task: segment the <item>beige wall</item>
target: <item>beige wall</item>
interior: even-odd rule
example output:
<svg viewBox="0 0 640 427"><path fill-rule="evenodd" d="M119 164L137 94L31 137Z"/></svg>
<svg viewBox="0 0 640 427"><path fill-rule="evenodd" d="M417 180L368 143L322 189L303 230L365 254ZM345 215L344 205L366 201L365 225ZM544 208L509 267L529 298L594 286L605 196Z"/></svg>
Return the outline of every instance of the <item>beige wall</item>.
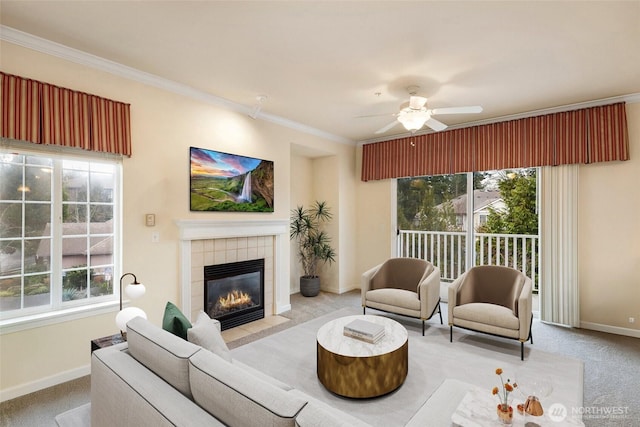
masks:
<svg viewBox="0 0 640 427"><path fill-rule="evenodd" d="M630 329L640 338L640 192L637 187L640 177L640 103L627 104L628 127L630 136L630 161L581 165L579 169L578 259L580 294L580 311L583 327L614 332L609 327ZM635 317L635 323L628 323L628 317Z"/></svg>
<svg viewBox="0 0 640 427"><path fill-rule="evenodd" d="M160 324L166 301L179 302L178 232L174 219L288 219L291 200L292 173L299 173L291 159L291 146L310 151L320 149L324 156L352 159L355 147L338 143L249 117L163 90L4 42L1 46L0 65L3 71L102 96L131 104L133 156L123 161L123 271L134 272L147 287L146 295L136 302L154 323ZM17 395L88 372L91 339L115 333L115 312L14 333L0 335L0 397ZM189 145L273 160L275 167L275 210L274 214L193 213L189 211ZM336 177L329 191L337 202L342 186L337 180L345 181L344 188L349 192L355 185L355 177L333 165L330 173ZM341 220L355 213L355 208L337 205ZM144 225L145 213L156 213L156 225L153 229ZM353 277L343 277L335 264L330 272L338 279L353 284ZM290 270L290 254L288 245L280 266L286 270ZM151 243L151 232L160 232L160 243ZM310 175L300 184L310 188L314 176ZM344 200L354 202L352 194ZM336 284L337 289L350 285ZM296 194L306 191L296 188Z"/></svg>
<svg viewBox="0 0 640 427"><path fill-rule="evenodd" d="M355 151L354 147L344 147L335 154L331 155L320 149L309 149L308 147L294 146L291 164L291 209L301 205L307 208L315 201L326 201L332 212L332 220L325 228L332 238L332 246L337 251L336 263L322 265L320 269L321 285L322 290L335 293L342 293L359 287L359 273L353 260L357 241L356 236L356 198ZM299 277L303 274L296 256L295 243L291 243L291 290L297 292L299 288Z"/></svg>
<svg viewBox="0 0 640 427"><path fill-rule="evenodd" d="M298 154L292 154L291 159L291 176L290 185L291 191L290 206L290 210L294 209L298 206L308 207L313 202L314 198L312 191L309 190L313 188L313 167L314 163L312 158ZM290 289L291 293L299 292L299 279L303 274L301 265L298 261L297 252L297 246L295 241L290 241Z"/></svg>
<svg viewBox="0 0 640 427"><path fill-rule="evenodd" d="M395 218L395 198L393 194L395 187L392 180L381 180L364 182L358 181L356 193L358 210L356 230L358 246L355 256L356 264L356 270L361 273L381 263L393 255L392 244L395 240L395 226L393 222ZM360 145L356 151L358 168L356 174L360 178L362 159L362 148Z"/></svg>

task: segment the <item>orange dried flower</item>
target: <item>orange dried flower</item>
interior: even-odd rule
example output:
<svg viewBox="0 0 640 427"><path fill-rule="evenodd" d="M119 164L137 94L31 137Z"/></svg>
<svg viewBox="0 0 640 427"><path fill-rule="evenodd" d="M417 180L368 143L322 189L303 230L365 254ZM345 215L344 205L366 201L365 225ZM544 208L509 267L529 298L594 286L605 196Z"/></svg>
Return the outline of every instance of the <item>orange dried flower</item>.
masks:
<svg viewBox="0 0 640 427"><path fill-rule="evenodd" d="M502 387L501 391L499 387L495 387L491 390L493 395L497 395L500 401L500 406L504 411L508 410L509 394L517 387L517 383L511 383L509 378L505 383L502 379L502 375L503 371L501 368L497 368L495 372L500 378Z"/></svg>

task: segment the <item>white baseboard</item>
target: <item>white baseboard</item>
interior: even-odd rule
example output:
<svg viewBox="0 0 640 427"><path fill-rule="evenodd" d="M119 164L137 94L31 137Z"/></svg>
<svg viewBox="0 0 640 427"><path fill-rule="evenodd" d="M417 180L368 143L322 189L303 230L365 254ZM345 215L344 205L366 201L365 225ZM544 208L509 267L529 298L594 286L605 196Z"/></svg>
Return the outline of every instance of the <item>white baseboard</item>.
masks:
<svg viewBox="0 0 640 427"><path fill-rule="evenodd" d="M277 315L291 310L291 304L287 304L281 305L283 304L278 304L276 307L276 312L275 314Z"/></svg>
<svg viewBox="0 0 640 427"><path fill-rule="evenodd" d="M627 328L608 325L589 322L581 322L580 325L581 328L603 332L633 337L640 338L640 330L636 329Z"/></svg>
<svg viewBox="0 0 640 427"><path fill-rule="evenodd" d="M82 377L90 374L90 366L88 363L87 365L47 377L31 382L12 387L6 389L0 390L0 403L9 400L53 386Z"/></svg>

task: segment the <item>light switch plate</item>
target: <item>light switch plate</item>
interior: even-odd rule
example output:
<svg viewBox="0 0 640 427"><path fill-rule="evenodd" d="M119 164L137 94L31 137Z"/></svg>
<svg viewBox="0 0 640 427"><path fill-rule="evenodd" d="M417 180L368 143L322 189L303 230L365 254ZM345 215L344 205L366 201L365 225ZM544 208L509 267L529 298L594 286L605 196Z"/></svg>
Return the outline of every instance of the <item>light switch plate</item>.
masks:
<svg viewBox="0 0 640 427"><path fill-rule="evenodd" d="M152 227L150 226L155 226L155 214L146 214L145 217L145 222L146 226Z"/></svg>

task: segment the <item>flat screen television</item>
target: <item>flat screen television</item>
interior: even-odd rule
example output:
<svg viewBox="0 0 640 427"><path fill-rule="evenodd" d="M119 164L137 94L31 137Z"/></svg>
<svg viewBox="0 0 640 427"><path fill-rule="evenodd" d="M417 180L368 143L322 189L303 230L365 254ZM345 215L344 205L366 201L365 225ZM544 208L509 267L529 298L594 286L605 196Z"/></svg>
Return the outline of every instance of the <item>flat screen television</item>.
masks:
<svg viewBox="0 0 640 427"><path fill-rule="evenodd" d="M265 160L201 148L190 147L190 211L257 212L274 212L274 161Z"/></svg>

